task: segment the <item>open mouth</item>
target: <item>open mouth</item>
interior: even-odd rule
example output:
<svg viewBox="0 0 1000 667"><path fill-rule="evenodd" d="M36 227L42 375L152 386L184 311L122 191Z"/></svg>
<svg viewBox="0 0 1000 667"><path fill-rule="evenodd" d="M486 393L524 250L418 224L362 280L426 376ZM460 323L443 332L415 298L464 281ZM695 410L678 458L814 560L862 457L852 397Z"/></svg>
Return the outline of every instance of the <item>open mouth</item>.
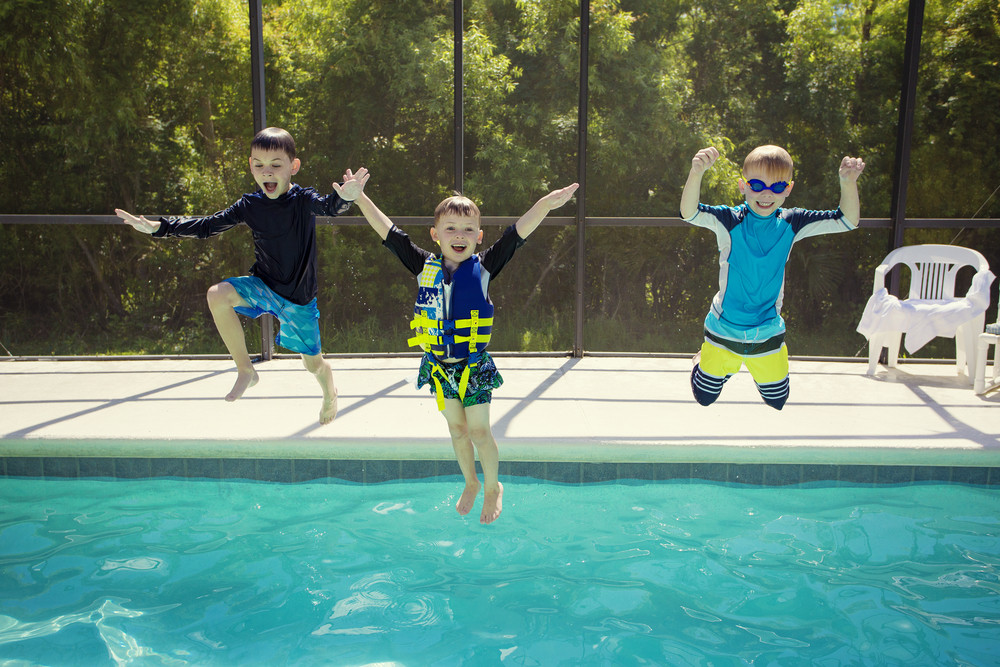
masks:
<svg viewBox="0 0 1000 667"><path fill-rule="evenodd" d="M266 193L271 194L275 193L277 189L278 185L276 182L263 182L262 186Z"/></svg>
<svg viewBox="0 0 1000 667"><path fill-rule="evenodd" d="M455 252L460 254L466 250L468 246L467 244L459 243L454 243L449 247Z"/></svg>
<svg viewBox="0 0 1000 667"><path fill-rule="evenodd" d="M758 201L757 206L762 209L767 210L774 206L775 202L762 202Z"/></svg>

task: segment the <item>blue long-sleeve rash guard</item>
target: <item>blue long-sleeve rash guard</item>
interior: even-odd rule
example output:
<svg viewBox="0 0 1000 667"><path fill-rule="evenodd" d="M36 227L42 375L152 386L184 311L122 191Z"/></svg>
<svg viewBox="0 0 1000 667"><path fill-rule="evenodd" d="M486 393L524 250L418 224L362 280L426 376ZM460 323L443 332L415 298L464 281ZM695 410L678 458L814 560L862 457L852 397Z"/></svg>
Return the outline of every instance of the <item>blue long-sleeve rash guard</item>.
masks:
<svg viewBox="0 0 1000 667"><path fill-rule="evenodd" d="M276 293L294 303L302 305L310 303L318 294L315 219L317 215L336 216L348 211L352 202L343 200L335 192L322 197L313 188L302 188L294 183L286 193L272 200L260 190L246 194L229 208L206 217L172 217L160 219L161 224L154 237L167 237L208 238L245 223L253 233L255 261L248 273L259 278Z"/></svg>

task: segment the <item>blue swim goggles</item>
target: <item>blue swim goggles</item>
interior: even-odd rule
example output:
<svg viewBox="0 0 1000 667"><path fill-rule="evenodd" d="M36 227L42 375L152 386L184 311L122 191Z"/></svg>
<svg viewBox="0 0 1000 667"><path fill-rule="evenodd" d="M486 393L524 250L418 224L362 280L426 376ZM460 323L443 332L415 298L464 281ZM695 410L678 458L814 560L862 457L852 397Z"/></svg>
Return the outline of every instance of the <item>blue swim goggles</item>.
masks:
<svg viewBox="0 0 1000 667"><path fill-rule="evenodd" d="M750 189L754 192L761 192L765 190L771 190L774 194L779 194L785 191L788 186L788 183L784 181L779 181L774 183L769 186L759 179L752 179L746 182Z"/></svg>

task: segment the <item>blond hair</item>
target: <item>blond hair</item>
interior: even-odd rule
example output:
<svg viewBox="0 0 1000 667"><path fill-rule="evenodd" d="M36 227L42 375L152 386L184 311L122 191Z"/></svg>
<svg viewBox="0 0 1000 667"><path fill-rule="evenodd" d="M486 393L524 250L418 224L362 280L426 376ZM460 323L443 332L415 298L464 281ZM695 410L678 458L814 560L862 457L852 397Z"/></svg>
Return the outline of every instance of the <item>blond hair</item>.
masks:
<svg viewBox="0 0 1000 667"><path fill-rule="evenodd" d="M790 181L793 174L793 161L786 149L773 145L762 145L752 150L745 159L742 172L745 177L749 171L760 169L773 182L782 180Z"/></svg>
<svg viewBox="0 0 1000 667"><path fill-rule="evenodd" d="M461 195L455 195L447 198L438 204L434 212L434 224L437 224L441 217L449 213L465 217L474 217L478 223L480 216L480 211L476 204L470 199Z"/></svg>

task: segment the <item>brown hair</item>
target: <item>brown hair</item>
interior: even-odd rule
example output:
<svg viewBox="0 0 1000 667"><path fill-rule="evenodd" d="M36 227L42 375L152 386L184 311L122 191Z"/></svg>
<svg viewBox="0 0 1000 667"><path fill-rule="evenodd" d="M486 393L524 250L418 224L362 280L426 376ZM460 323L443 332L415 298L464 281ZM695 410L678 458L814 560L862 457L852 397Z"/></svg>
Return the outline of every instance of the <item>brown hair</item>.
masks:
<svg viewBox="0 0 1000 667"><path fill-rule="evenodd" d="M742 172L745 177L747 172L754 169L760 169L773 181L783 180L790 181L793 174L793 160L787 151L779 146L771 145L763 145L752 150L745 159Z"/></svg>
<svg viewBox="0 0 1000 667"><path fill-rule="evenodd" d="M266 151L277 150L281 150L285 152L290 160L294 160L296 156L296 150L295 143L290 133L281 128L273 127L268 127L258 132L253 139L251 143L251 150L257 148Z"/></svg>
<svg viewBox="0 0 1000 667"><path fill-rule="evenodd" d="M443 215L450 213L465 217L474 217L478 222L480 218L480 211L476 204L470 199L461 195L455 195L447 198L438 204L434 212L434 225L438 222Z"/></svg>

